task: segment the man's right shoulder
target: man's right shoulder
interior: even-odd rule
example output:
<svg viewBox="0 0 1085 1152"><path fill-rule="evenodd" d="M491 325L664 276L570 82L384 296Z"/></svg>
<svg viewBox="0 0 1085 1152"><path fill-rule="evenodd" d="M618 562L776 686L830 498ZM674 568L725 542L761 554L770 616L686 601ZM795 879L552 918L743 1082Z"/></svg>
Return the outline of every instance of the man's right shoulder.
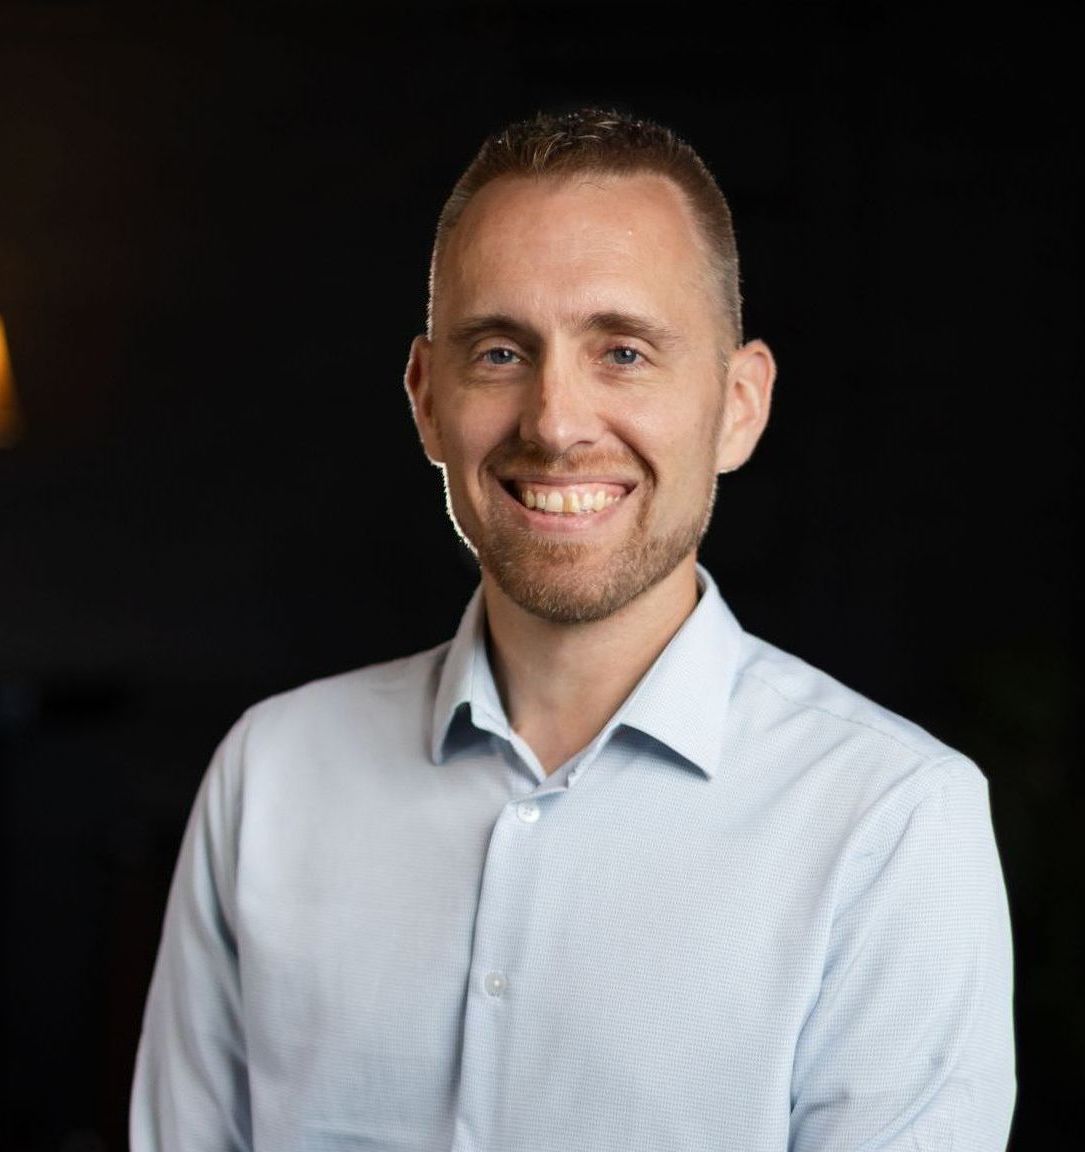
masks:
<svg viewBox="0 0 1085 1152"><path fill-rule="evenodd" d="M247 708L223 739L219 757L251 771L255 768L287 767L300 761L340 761L345 757L372 755L393 748L404 754L422 754L427 746L438 684L450 642L404 657L317 679L268 697Z"/></svg>
<svg viewBox="0 0 1085 1152"><path fill-rule="evenodd" d="M332 712L364 706L367 702L386 701L432 691L452 642L446 641L436 647L406 656L357 668L313 680L268 697L251 706L246 712L256 723L286 715Z"/></svg>

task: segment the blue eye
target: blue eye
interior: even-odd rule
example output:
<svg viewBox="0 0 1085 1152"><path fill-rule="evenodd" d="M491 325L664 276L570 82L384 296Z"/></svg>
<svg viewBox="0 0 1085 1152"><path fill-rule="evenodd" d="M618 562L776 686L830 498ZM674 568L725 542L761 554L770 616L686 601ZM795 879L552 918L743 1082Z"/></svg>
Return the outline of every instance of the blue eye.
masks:
<svg viewBox="0 0 1085 1152"><path fill-rule="evenodd" d="M609 350L608 355L610 355L614 363L621 366L630 366L636 363L639 359L641 354L636 349L626 346L619 346Z"/></svg>
<svg viewBox="0 0 1085 1152"><path fill-rule="evenodd" d="M482 354L482 359L489 364L499 366L510 365L519 360L519 357L511 349L504 347L496 347L485 350Z"/></svg>

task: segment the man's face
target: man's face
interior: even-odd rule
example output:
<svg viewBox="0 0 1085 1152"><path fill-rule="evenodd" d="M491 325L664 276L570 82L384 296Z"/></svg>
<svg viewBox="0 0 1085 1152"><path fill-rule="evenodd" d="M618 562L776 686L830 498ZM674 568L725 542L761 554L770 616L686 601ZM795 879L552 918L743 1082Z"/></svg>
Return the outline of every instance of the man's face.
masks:
<svg viewBox="0 0 1085 1152"><path fill-rule="evenodd" d="M484 573L521 607L548 620L571 622L606 617L693 560L711 513L717 472L747 455L725 416L729 390L725 320L696 227L679 189L655 175L605 176L582 174L564 180L504 178L485 186L471 201L448 239L436 284L431 341L416 340L406 378L427 455L444 466L449 513L478 556Z"/></svg>

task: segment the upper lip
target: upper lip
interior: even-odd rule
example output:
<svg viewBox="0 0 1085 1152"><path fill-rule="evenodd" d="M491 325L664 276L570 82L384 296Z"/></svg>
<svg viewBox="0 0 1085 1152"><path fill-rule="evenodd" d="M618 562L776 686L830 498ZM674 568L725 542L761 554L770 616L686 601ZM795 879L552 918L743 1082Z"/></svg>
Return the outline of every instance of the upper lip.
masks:
<svg viewBox="0 0 1085 1152"><path fill-rule="evenodd" d="M504 473L497 476L498 480L504 484L514 484L526 486L536 484L557 487L571 487L591 484L617 486L624 488L627 492L636 486L636 480L611 475L589 474L585 475L577 474L558 475L535 473Z"/></svg>

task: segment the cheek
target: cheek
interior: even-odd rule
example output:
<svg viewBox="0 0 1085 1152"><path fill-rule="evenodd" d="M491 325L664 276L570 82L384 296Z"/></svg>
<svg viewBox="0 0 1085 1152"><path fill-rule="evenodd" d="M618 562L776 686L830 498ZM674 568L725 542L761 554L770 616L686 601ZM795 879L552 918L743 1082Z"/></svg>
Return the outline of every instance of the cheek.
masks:
<svg viewBox="0 0 1085 1152"><path fill-rule="evenodd" d="M688 483L715 474L716 442L722 416L721 408L702 403L679 406L659 404L630 416L620 434L628 446L644 460L661 483L675 482Z"/></svg>
<svg viewBox="0 0 1085 1152"><path fill-rule="evenodd" d="M516 429L516 420L511 418L506 405L496 404L493 400L471 397L467 402L453 403L443 407L435 413L448 460L460 475L459 479L469 485L475 482L477 470L486 457Z"/></svg>

